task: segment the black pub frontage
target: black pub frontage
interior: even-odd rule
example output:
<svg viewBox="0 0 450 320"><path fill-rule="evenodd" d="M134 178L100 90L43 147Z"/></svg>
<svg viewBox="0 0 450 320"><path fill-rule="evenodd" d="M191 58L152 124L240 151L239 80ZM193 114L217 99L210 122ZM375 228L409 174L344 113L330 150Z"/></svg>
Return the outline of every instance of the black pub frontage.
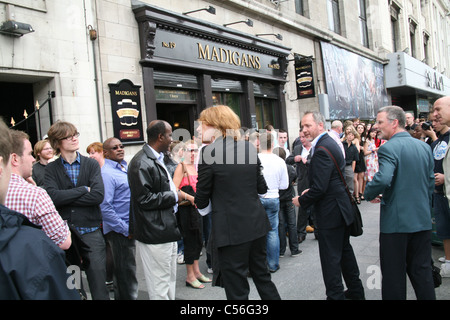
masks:
<svg viewBox="0 0 450 320"><path fill-rule="evenodd" d="M203 21L148 5L144 4L132 7L138 24L139 29L144 96L147 123L155 119L162 119L168 121L174 129L186 129L194 135L194 123L202 110L210 106L222 104L228 105L240 116L242 126L260 129L269 124L277 128L286 128L287 120L285 100L283 91L287 73L288 57L291 49L269 41L222 26Z"/></svg>

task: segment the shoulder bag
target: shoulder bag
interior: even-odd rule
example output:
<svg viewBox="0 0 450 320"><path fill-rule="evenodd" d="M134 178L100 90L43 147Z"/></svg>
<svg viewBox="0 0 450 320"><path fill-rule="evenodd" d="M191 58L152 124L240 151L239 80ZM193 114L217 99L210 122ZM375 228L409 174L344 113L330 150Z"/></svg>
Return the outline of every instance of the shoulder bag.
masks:
<svg viewBox="0 0 450 320"><path fill-rule="evenodd" d="M336 168L339 173L348 195L351 203L352 209L354 216L354 222L349 226L350 228L350 235L355 237L359 236L363 234L363 224L361 214L357 204L355 200L352 196L349 190L341 171L334 157L328 149L322 146L318 147L326 151L330 156L335 164Z"/></svg>

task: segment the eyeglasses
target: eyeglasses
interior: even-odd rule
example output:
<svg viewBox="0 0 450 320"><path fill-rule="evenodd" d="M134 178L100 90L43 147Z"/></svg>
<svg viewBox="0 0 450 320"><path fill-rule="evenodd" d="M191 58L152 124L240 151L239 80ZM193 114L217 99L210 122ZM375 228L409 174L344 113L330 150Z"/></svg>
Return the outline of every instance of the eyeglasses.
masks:
<svg viewBox="0 0 450 320"><path fill-rule="evenodd" d="M120 149L124 149L124 146L122 145L117 145L108 149L115 150L116 150L120 148Z"/></svg>
<svg viewBox="0 0 450 320"><path fill-rule="evenodd" d="M74 138L78 138L80 135L79 131L78 133L77 131L74 135L70 135L61 139L62 140L73 141Z"/></svg>

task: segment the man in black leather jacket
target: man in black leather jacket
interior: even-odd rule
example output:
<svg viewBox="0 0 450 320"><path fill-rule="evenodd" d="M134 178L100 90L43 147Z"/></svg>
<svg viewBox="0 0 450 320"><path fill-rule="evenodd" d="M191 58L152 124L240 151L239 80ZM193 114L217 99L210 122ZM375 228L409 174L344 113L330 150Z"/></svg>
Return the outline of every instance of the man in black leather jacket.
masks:
<svg viewBox="0 0 450 320"><path fill-rule="evenodd" d="M131 200L130 233L134 235L141 254L150 299L165 299L171 300L175 299L177 242L181 237L177 224L175 215L178 198L177 191L171 177L164 164L164 154L172 141L172 128L167 122L160 120L153 120L147 128L148 143L132 158L128 168L128 177L131 194Z"/></svg>

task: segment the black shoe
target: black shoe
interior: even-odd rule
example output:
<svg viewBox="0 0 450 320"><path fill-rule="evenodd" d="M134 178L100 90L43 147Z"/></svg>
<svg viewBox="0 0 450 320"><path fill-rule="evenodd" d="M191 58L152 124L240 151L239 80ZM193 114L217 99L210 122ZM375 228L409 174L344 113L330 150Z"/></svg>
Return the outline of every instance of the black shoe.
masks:
<svg viewBox="0 0 450 320"><path fill-rule="evenodd" d="M301 254L302 252L302 250L297 250L293 252L292 251L291 256L297 256Z"/></svg>
<svg viewBox="0 0 450 320"><path fill-rule="evenodd" d="M365 298L364 294L361 295L353 293L350 293L349 290L345 290L347 291L344 291L345 299L348 300L365 300Z"/></svg>
<svg viewBox="0 0 450 320"><path fill-rule="evenodd" d="M276 269L270 269L268 270L272 273L274 273L280 269L279 265Z"/></svg>

